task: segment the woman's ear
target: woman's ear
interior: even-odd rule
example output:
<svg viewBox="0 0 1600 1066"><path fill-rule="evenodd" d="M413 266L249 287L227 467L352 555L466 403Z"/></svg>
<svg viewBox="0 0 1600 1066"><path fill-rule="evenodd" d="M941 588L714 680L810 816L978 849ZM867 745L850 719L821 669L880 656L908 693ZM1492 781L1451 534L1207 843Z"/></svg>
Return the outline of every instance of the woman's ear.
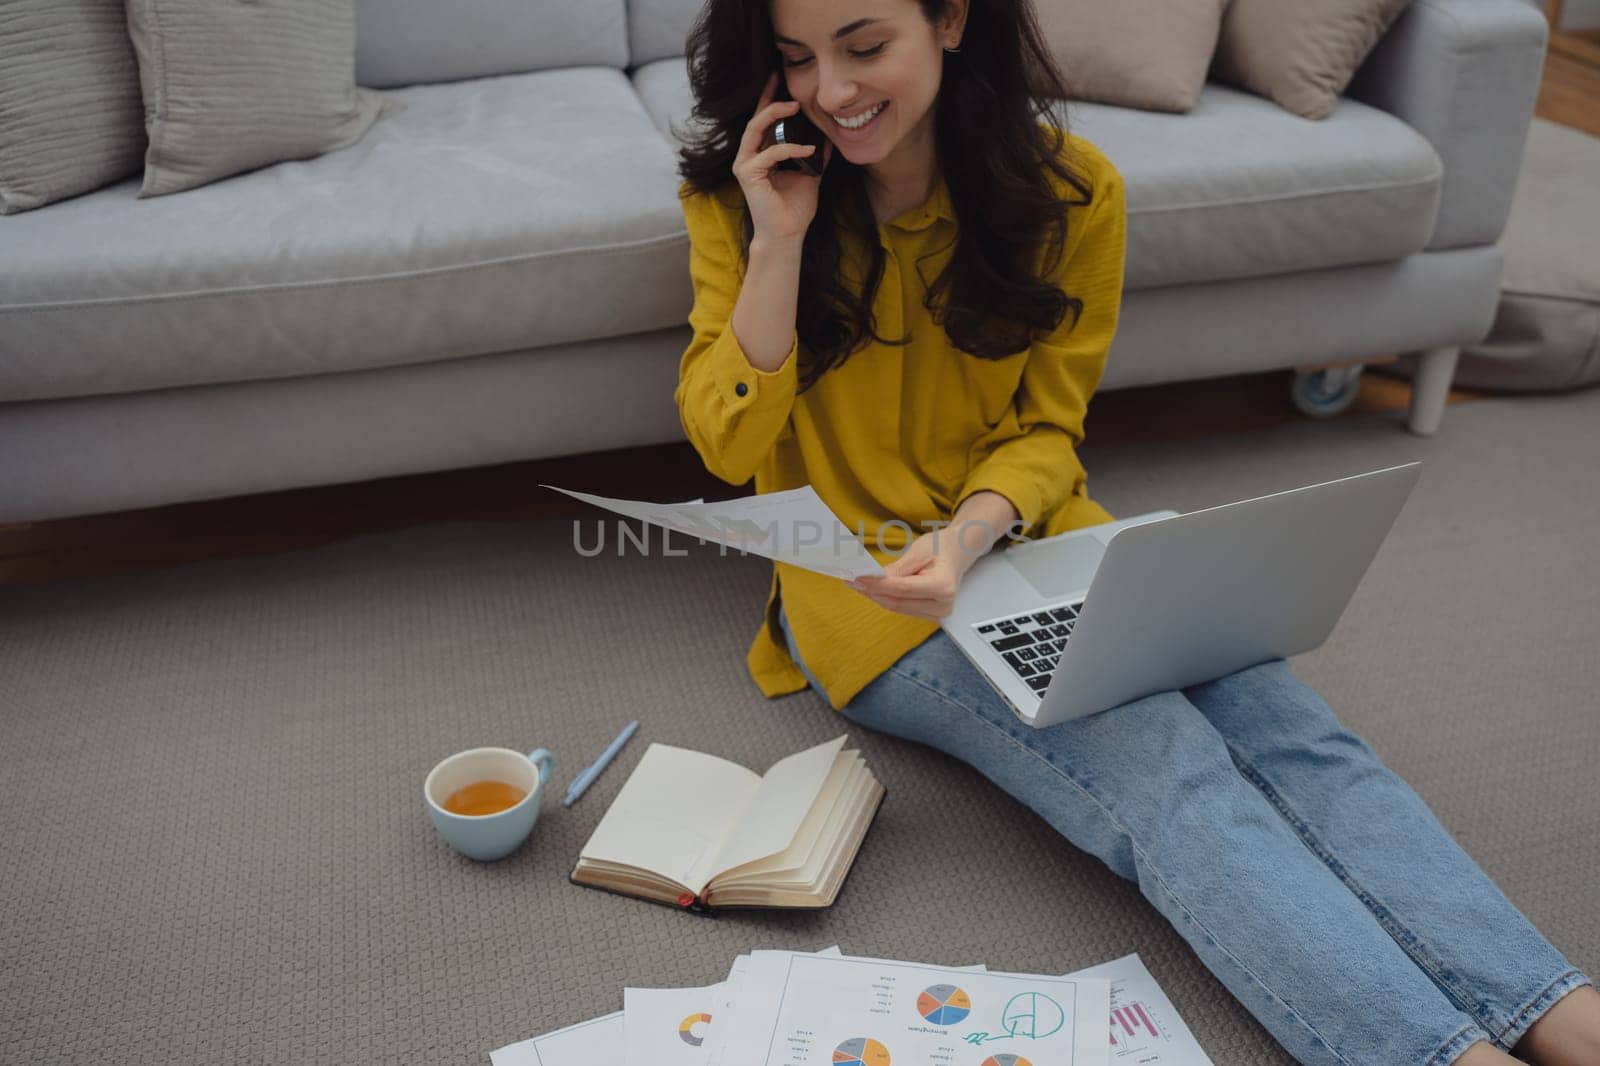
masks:
<svg viewBox="0 0 1600 1066"><path fill-rule="evenodd" d="M942 48L951 49L959 48L963 36L968 13L968 0L949 0L942 16L941 39Z"/></svg>

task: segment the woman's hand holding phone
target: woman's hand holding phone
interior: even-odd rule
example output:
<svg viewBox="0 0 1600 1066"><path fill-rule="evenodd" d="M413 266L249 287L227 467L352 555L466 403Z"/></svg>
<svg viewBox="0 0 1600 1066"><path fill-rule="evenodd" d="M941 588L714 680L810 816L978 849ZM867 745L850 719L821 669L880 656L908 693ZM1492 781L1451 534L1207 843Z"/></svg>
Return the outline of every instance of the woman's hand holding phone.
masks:
<svg viewBox="0 0 1600 1066"><path fill-rule="evenodd" d="M742 189L751 212L755 239L771 242L802 241L817 210L820 178L794 171L777 169L779 163L789 159L815 155L816 149L810 145L778 144L762 147L770 128L778 121L799 111L798 102L775 100L779 74L774 70L765 86L755 112L743 136L732 170ZM834 149L830 141L822 147L821 169L825 169Z"/></svg>

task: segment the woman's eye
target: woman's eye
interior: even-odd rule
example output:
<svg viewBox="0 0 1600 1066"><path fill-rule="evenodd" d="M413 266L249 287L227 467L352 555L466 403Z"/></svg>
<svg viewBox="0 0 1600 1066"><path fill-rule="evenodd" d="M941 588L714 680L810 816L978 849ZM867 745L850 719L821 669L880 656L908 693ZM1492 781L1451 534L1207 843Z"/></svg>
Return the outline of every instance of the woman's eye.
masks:
<svg viewBox="0 0 1600 1066"><path fill-rule="evenodd" d="M870 49L860 51L850 50L849 53L852 57L864 59L876 56L884 50L886 44L880 44ZM792 60L784 57L784 66L790 68L797 68L805 65L810 62L810 58Z"/></svg>

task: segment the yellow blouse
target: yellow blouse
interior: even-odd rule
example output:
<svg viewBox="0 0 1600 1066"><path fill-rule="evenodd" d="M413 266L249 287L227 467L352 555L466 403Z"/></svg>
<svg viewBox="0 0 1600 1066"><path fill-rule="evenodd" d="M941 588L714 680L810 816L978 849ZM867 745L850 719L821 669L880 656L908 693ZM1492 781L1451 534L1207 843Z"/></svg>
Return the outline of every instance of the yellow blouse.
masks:
<svg viewBox="0 0 1600 1066"><path fill-rule="evenodd" d="M797 396L797 337L784 363L770 374L751 367L730 325L744 270L740 189L735 181L709 195L679 187L690 240L693 339L681 360L676 400L684 430L711 473L736 486L754 477L758 494L810 485L849 529L864 531L867 548L881 564L890 562L916 536L949 519L966 497L982 489L1000 493L1016 507L1028 536L1045 536L1111 519L1086 493L1086 474L1076 455L1088 401L1100 379L1118 320L1124 267L1125 201L1121 175L1096 147L1074 136L1070 148L1092 183L1091 204L1071 209L1066 250L1053 281L1084 304L1076 323L1069 312L1053 334L1006 358L985 361L956 349L922 304L926 288L948 262L958 223L943 179L927 201L878 226L887 261L874 307L880 337L913 337L904 347L869 342ZM939 628L937 622L884 609L840 580L776 562L764 620L747 654L747 668L768 698L804 689L808 683L789 655L776 620L779 593L800 654L836 709ZM845 239L845 267L856 280L864 277L865 252ZM1050 173L1063 200L1080 197Z"/></svg>

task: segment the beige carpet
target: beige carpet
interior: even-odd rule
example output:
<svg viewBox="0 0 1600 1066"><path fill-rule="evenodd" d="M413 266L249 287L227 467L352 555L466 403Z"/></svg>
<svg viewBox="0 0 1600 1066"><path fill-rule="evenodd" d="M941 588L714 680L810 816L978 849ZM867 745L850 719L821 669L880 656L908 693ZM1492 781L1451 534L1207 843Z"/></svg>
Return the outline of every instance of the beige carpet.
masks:
<svg viewBox="0 0 1600 1066"><path fill-rule="evenodd" d="M767 585L766 563L698 550L689 558L575 557L568 523L433 526L282 556L215 562L144 574L0 591L0 845L0 1059L8 1063L484 1063L491 1048L621 1007L621 987L710 984L743 949L843 945L848 952L1056 973L1139 950L1212 1057L1223 1065L1286 1061L1265 1032L1229 997L1139 894L962 765L885 737L856 737L890 793L837 908L822 914L744 912L707 919L575 887L565 880L576 853L649 740L710 750L756 768L839 732L843 723L810 693L764 702L741 663ZM1086 448L1094 493L1115 513L1208 505L1420 457L1424 477L1331 642L1294 666L1424 796L1450 831L1578 967L1599 970L1600 710L1594 649L1600 626L1600 474L1595 473L1600 391L1570 396L1488 400L1452 408L1432 441L1407 436L1392 415L1297 423L1183 446ZM470 745L549 746L557 753L556 793L632 717L642 733L581 803L568 812L550 796L534 840L511 859L487 867L459 859L438 841L422 810L421 778L439 757Z"/></svg>

